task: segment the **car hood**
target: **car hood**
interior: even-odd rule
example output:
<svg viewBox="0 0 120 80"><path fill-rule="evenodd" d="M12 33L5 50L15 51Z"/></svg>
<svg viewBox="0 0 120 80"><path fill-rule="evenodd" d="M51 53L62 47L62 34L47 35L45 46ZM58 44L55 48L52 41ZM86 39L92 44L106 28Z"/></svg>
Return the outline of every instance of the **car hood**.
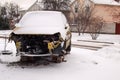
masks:
<svg viewBox="0 0 120 80"><path fill-rule="evenodd" d="M65 29L61 27L54 27L46 28L45 26L43 27L16 27L13 31L13 33L17 34L21 34L34 35L50 35L60 32L63 39L65 39Z"/></svg>

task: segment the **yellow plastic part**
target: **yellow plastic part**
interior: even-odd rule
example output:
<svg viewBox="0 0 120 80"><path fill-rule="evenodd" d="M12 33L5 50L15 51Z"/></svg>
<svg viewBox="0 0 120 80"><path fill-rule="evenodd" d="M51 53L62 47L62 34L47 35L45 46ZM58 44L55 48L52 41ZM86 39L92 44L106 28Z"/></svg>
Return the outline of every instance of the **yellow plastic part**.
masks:
<svg viewBox="0 0 120 80"><path fill-rule="evenodd" d="M51 42L49 42L48 45L48 49L50 50L54 49L54 44Z"/></svg>
<svg viewBox="0 0 120 80"><path fill-rule="evenodd" d="M21 47L21 42L16 42L16 48L20 49Z"/></svg>
<svg viewBox="0 0 120 80"><path fill-rule="evenodd" d="M48 46L49 52L53 52L51 51L53 50L59 46L60 42L59 40L55 45L53 42L48 42Z"/></svg>

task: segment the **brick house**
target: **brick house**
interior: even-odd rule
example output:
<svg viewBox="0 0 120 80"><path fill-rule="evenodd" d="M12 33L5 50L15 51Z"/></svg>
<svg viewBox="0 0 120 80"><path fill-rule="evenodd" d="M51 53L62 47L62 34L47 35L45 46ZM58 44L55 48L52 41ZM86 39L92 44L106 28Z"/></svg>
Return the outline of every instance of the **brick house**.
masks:
<svg viewBox="0 0 120 80"><path fill-rule="evenodd" d="M71 20L74 21L74 16L78 15L77 14L77 9L76 5L79 5L77 4L81 5L85 4L83 5L89 5L94 6L94 10L95 12L94 16L98 16L102 18L103 18L103 19L105 22L105 24L103 28L102 33L113 33L120 34L120 17L116 17L116 19L113 15L116 13L119 13L120 15L120 1L118 0L119 1L114 0L116 1L110 0L98 0L100 1L96 0L75 0L71 5L71 11L72 9L71 16Z"/></svg>

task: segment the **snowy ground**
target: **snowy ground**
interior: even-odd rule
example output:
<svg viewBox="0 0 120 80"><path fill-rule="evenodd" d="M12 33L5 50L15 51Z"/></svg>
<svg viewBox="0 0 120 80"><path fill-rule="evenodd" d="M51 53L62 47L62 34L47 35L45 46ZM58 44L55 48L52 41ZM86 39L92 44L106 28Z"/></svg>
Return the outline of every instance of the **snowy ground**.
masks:
<svg viewBox="0 0 120 80"><path fill-rule="evenodd" d="M48 65L41 65L33 66L35 65L25 66L24 68L18 65L8 66L8 64L2 63L0 63L0 80L120 80L120 43L120 35L105 35L101 34L97 41L110 42L116 43L115 44L105 47L96 51L85 49L72 47L72 49L71 54L66 56L66 58L67 62L65 62L58 64L52 63ZM76 36L78 35L74 33L72 37L72 43L77 42L77 40L90 40L91 42L91 37L87 34L79 36ZM3 45L4 41L3 39L0 39L0 50L3 49ZM13 48L12 50L14 51Z"/></svg>

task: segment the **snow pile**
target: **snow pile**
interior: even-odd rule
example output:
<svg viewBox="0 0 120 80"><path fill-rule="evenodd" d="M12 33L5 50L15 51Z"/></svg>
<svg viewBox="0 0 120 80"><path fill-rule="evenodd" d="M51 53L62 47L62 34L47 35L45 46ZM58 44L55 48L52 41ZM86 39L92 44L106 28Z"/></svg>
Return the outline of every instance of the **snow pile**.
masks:
<svg viewBox="0 0 120 80"><path fill-rule="evenodd" d="M20 61L21 57L20 59L20 56L7 55L1 55L0 57L0 61L4 63L10 63L13 62L11 63L16 62Z"/></svg>
<svg viewBox="0 0 120 80"><path fill-rule="evenodd" d="M107 47L105 47L101 49L94 53L100 55L102 57L107 58L105 59L110 59L118 61L120 61L120 44L115 44L115 45Z"/></svg>
<svg viewBox="0 0 120 80"><path fill-rule="evenodd" d="M20 56L16 56L16 49L14 41L10 42L6 41L8 42L6 44L7 44L6 49L7 50L13 53L10 55L2 55L1 52L4 51L5 46L5 40L4 39L0 39L0 60L3 62L9 62L7 63L12 62L16 62L20 60Z"/></svg>
<svg viewBox="0 0 120 80"><path fill-rule="evenodd" d="M13 30L0 30L0 37L9 37L9 36L12 31Z"/></svg>
<svg viewBox="0 0 120 80"><path fill-rule="evenodd" d="M102 4L115 5L119 5L120 7L120 3L119 3L114 0L92 0L93 2L98 4Z"/></svg>
<svg viewBox="0 0 120 80"><path fill-rule="evenodd" d="M14 41L10 41L10 43L7 38L6 43L6 50L9 50L15 53L16 51L16 49ZM1 39L0 37L0 51L3 50L4 50L5 44L5 39Z"/></svg>
<svg viewBox="0 0 120 80"><path fill-rule="evenodd" d="M101 49L96 52L94 52L94 54L102 57L108 59L115 60L119 60L120 62L120 35L116 35L112 34L114 35L110 34L112 35L108 34L100 34L97 40L92 40L90 35L88 34L81 34L79 37L77 33L73 33L72 40L73 44L74 43L80 44L83 45L81 44L93 46L95 43L91 43L87 44L87 42L81 43L77 40L83 40L84 42L84 40L88 41L92 41L92 42L96 41L101 42L106 42L113 43L115 44L111 44L108 46L107 47L105 46ZM100 45L105 45L105 43L101 43L103 44L100 43ZM96 45L98 48L99 44Z"/></svg>

